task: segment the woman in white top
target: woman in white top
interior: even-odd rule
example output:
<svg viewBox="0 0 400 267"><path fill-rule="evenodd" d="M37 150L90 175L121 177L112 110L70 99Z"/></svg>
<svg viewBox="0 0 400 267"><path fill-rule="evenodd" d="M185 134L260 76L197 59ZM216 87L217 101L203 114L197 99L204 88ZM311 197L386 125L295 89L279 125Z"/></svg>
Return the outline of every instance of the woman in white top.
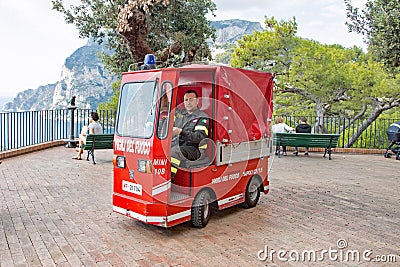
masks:
<svg viewBox="0 0 400 267"><path fill-rule="evenodd" d="M83 152L83 146L85 146L87 133L92 134L101 134L103 133L103 129L101 125L98 121L99 117L97 112L91 112L90 118L89 120L90 124L88 126L84 126L79 137L79 146L77 149L77 155L71 159L80 160L82 159L81 156Z"/></svg>
<svg viewBox="0 0 400 267"><path fill-rule="evenodd" d="M275 133L282 133L294 131L294 128L291 127L284 123L283 117L279 116L275 119L275 123L272 127L272 132ZM282 155L286 156L287 155L286 150L286 146L282 146L282 151L283 151ZM276 148L275 155L278 155L279 147L277 146Z"/></svg>

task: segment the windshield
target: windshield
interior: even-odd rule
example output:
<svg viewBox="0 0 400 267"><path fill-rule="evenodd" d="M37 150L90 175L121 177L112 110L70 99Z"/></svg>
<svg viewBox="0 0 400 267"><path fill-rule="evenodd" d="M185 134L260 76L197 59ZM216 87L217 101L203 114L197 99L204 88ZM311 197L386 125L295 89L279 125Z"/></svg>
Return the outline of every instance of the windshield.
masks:
<svg viewBox="0 0 400 267"><path fill-rule="evenodd" d="M120 98L118 120L116 126L117 133L121 136L127 136L143 138L149 138L152 136L155 113L155 105L154 103L156 99L156 89L157 81L146 81L148 82L128 83L123 85Z"/></svg>

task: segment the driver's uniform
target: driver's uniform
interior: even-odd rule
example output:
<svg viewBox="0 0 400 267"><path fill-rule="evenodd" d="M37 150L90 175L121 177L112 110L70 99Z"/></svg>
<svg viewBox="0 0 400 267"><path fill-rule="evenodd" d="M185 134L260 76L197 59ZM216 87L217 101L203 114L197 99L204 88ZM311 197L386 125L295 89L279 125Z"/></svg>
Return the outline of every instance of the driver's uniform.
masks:
<svg viewBox="0 0 400 267"><path fill-rule="evenodd" d="M209 116L198 108L190 114L186 109L177 111L175 117L174 126L182 129L181 133L172 140L171 159L171 168L172 178L176 173L178 168L182 160L189 160L193 161L199 158L201 154L199 149L199 145L202 140L208 137L209 131Z"/></svg>

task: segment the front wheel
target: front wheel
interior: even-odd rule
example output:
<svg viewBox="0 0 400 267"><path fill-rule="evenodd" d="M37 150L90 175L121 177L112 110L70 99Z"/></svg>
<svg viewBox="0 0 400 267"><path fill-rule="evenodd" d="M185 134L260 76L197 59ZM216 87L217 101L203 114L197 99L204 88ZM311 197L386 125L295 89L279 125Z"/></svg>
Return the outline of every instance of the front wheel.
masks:
<svg viewBox="0 0 400 267"><path fill-rule="evenodd" d="M385 159L386 158L390 158L391 156L390 152L386 151L384 154Z"/></svg>
<svg viewBox="0 0 400 267"><path fill-rule="evenodd" d="M245 201L242 206L245 208L251 208L256 206L260 197L260 180L253 176L248 183L246 187L245 196Z"/></svg>
<svg viewBox="0 0 400 267"><path fill-rule="evenodd" d="M211 212L211 198L210 193L206 190L204 190L197 195L193 203L191 213L191 217L192 225L199 228L202 228L206 226L210 218Z"/></svg>

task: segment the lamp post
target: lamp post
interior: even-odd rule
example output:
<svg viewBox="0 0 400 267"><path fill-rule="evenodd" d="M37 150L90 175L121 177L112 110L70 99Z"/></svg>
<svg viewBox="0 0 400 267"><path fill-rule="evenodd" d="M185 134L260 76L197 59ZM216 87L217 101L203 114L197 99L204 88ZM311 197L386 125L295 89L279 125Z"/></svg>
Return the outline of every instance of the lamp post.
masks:
<svg viewBox="0 0 400 267"><path fill-rule="evenodd" d="M74 119L74 112L77 107L75 105L75 96L73 96L70 102L70 105L68 105L68 110L70 110L71 121L71 125L70 132L69 140L67 140L67 144L66 147L71 148L75 148L76 146L77 140L75 140L74 133L75 132L74 125L75 124Z"/></svg>

